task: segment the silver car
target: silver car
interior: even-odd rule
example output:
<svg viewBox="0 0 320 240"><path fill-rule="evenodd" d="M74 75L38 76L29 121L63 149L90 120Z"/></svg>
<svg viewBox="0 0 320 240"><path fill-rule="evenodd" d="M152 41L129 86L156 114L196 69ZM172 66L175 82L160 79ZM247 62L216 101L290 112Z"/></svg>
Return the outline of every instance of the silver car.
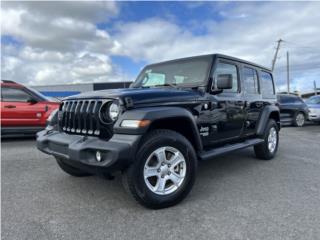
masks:
<svg viewBox="0 0 320 240"><path fill-rule="evenodd" d="M309 111L309 120L312 121L320 123L320 95L318 96L313 96L306 100L306 104L308 105Z"/></svg>

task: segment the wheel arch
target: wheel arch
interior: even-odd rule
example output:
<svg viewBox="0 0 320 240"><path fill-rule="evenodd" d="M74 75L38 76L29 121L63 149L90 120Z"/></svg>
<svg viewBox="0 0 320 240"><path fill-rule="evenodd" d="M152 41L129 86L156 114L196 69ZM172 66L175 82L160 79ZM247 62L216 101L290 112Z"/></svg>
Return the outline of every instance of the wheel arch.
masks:
<svg viewBox="0 0 320 240"><path fill-rule="evenodd" d="M277 124L279 129L280 129L281 126L280 121L280 113L279 108L273 105L269 105L264 108L260 116L256 131L256 133L258 136L262 136L264 132L265 128L266 125L269 119L274 119Z"/></svg>
<svg viewBox="0 0 320 240"><path fill-rule="evenodd" d="M184 108L178 107L154 107L150 108L144 108L132 110L126 112L121 116L117 122L114 127L114 133L133 134L138 134L143 135L155 129L167 129L175 131L179 133L188 139L194 147L196 151L201 151L203 147L202 143L194 117L190 111ZM126 128L121 127L121 122L126 119L135 120L150 120L150 124L143 128L132 129Z"/></svg>

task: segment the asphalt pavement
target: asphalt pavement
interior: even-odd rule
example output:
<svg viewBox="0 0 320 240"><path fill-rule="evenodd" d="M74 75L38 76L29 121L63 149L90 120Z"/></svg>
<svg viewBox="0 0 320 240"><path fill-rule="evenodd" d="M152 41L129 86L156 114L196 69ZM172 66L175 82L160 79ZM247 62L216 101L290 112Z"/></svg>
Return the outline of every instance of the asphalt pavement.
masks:
<svg viewBox="0 0 320 240"><path fill-rule="evenodd" d="M268 239L272 240L285 239L320 239L320 126L311 125L301 128L286 127L281 130L279 151L276 158L271 161L256 160L252 147L213 159L200 164L196 182L189 196L179 205L163 210L148 210L136 203L123 189L120 176L111 181L97 176L81 178L71 177L61 171L53 158L36 150L34 139L11 139L2 141L1 157L1 211L2 239L14 240L21 239L91 239L198 239L216 239L220 240L245 239Z"/></svg>

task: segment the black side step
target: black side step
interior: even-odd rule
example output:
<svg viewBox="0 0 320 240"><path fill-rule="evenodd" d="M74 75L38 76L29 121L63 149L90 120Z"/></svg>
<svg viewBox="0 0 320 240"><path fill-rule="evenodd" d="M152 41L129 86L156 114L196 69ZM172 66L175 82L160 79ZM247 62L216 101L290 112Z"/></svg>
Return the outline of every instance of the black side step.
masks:
<svg viewBox="0 0 320 240"><path fill-rule="evenodd" d="M256 139L250 139L243 142L239 143L232 144L206 151L202 152L198 155L200 160L208 160L214 157L230 152L241 149L251 146L256 145L263 142L265 140L258 138L254 138Z"/></svg>

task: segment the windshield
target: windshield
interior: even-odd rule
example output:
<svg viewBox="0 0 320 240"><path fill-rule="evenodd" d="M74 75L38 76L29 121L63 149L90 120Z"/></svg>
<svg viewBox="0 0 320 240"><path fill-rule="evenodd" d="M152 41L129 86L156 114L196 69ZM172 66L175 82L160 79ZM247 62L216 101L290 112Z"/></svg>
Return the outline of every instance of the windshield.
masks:
<svg viewBox="0 0 320 240"><path fill-rule="evenodd" d="M312 97L306 100L306 103L309 104L320 104L320 96L315 96L313 97Z"/></svg>
<svg viewBox="0 0 320 240"><path fill-rule="evenodd" d="M46 101L50 101L50 99L38 91L32 88L25 86L27 89L39 97L43 100Z"/></svg>
<svg viewBox="0 0 320 240"><path fill-rule="evenodd" d="M167 62L156 64L151 65L144 68L134 83L133 87L150 87L173 86L201 86L205 84L207 79L208 73L210 69L212 57L210 56L201 56L203 57L198 57Z"/></svg>

